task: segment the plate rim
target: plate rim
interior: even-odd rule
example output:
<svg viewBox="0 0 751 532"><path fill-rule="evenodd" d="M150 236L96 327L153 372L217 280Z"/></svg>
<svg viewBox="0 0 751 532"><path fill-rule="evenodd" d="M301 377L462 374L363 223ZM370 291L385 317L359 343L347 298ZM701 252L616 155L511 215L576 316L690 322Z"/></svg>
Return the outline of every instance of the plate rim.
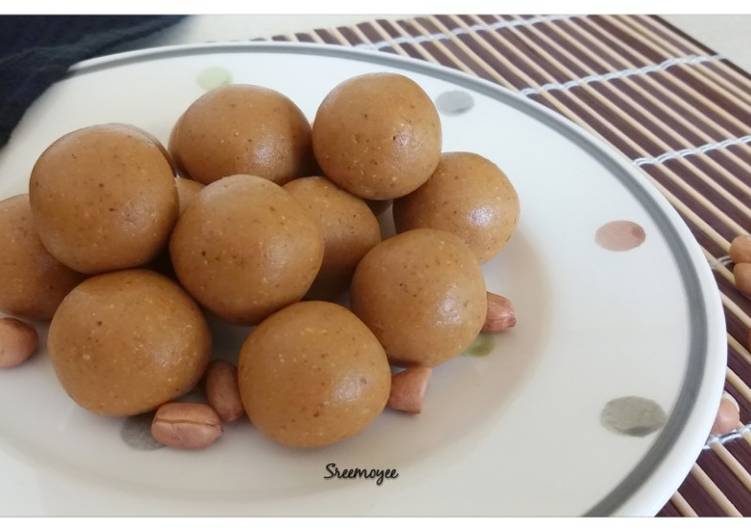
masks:
<svg viewBox="0 0 751 532"><path fill-rule="evenodd" d="M491 97L503 105L509 105L556 130L587 151L613 174L645 209L665 237L682 277L690 312L690 336L688 361L676 403L659 435L642 458L620 482L582 515L595 516L618 514L627 515L656 513L683 481L704 444L714 419L715 410L701 407L702 403L715 406L719 404L724 383L724 372L727 360L725 323L719 289L697 241L675 209L650 181L646 173L616 149L581 126L537 102L492 82L438 64L361 47L278 41L226 41L153 47L106 55L82 61L70 67L64 79L124 65L174 57L226 53L279 53L336 57L356 60L404 69L453 83Z"/></svg>

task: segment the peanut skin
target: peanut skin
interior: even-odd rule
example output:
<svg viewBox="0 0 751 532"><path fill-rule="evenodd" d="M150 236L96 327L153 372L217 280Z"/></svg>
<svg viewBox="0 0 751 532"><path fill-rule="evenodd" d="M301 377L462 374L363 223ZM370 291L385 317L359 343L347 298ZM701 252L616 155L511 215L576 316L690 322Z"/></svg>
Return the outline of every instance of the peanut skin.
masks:
<svg viewBox="0 0 751 532"><path fill-rule="evenodd" d="M511 301L503 296L489 292L487 294L487 309L486 320L481 332L487 332L492 333L504 331L515 326L517 322L515 312Z"/></svg>
<svg viewBox="0 0 751 532"><path fill-rule="evenodd" d="M734 266L733 271L736 288L742 293L747 296L751 296L751 263L739 263Z"/></svg>
<svg viewBox="0 0 751 532"><path fill-rule="evenodd" d="M409 413L416 414L421 412L423 401L432 371L430 367L412 367L393 375L390 395L387 406L393 409Z"/></svg>
<svg viewBox="0 0 751 532"><path fill-rule="evenodd" d="M31 326L17 319L8 317L0 318L0 368L9 368L17 366L24 362L36 351L38 344L38 335L35 329Z"/></svg>
<svg viewBox="0 0 751 532"><path fill-rule="evenodd" d="M222 435L223 431L221 420L215 411L208 405L196 403L166 403L158 409L152 422L151 431L153 437L159 442L168 447L183 449L200 449L208 447Z"/></svg>
<svg viewBox="0 0 751 532"><path fill-rule="evenodd" d="M711 430L711 434L718 435L727 434L740 426L740 410L737 401L729 394L725 392L722 397L716 418Z"/></svg>
<svg viewBox="0 0 751 532"><path fill-rule="evenodd" d="M733 239L729 250L729 254L733 262L737 264L751 262L751 236L745 235L740 235Z"/></svg>
<svg viewBox="0 0 751 532"><path fill-rule="evenodd" d="M207 371L205 388L208 403L217 413L223 422L231 422L239 419L245 414L239 390L238 381L237 369L233 364L223 361L213 361L210 365Z"/></svg>

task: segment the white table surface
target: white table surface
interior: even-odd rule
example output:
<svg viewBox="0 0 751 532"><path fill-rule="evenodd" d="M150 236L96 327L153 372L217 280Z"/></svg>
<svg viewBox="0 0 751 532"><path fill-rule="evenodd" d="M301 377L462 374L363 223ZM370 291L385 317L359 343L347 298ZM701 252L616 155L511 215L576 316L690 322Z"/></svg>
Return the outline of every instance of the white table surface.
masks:
<svg viewBox="0 0 751 532"><path fill-rule="evenodd" d="M349 25L376 18L405 18L411 15L366 15L204 15L190 17L176 25L151 37L130 43L122 49L134 49L149 46L231 40L240 40L263 37L341 25ZM679 28L745 69L751 72L751 15L667 15L663 17Z"/></svg>

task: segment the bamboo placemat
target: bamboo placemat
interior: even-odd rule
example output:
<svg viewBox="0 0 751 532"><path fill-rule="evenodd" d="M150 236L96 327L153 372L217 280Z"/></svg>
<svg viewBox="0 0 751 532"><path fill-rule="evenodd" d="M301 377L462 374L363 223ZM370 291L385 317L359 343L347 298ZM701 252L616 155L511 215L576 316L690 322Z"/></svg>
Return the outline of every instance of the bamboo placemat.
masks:
<svg viewBox="0 0 751 532"><path fill-rule="evenodd" d="M751 515L751 356L747 342L751 316L751 301L734 289L732 269L727 255L730 241L737 235L751 230L751 75L656 16L559 16L437 15L397 21L379 20L351 26L314 30L310 32L275 36L272 40L312 42L368 48L438 63L497 83L555 110L609 142L639 166L679 212L692 231L713 268L722 295L729 337L726 389L740 404L742 428L709 441L686 480L658 516L696 516Z"/></svg>

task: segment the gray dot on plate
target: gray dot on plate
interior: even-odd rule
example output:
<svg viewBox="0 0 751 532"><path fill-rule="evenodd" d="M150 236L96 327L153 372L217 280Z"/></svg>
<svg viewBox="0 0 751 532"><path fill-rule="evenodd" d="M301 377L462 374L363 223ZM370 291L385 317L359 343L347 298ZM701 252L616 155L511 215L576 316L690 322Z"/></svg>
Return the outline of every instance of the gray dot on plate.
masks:
<svg viewBox="0 0 751 532"><path fill-rule="evenodd" d="M474 100L471 94L465 91L457 90L452 90L441 93L436 100L436 106L441 113L449 115L455 115L464 113L470 110L474 105Z"/></svg>
<svg viewBox="0 0 751 532"><path fill-rule="evenodd" d="M665 424L667 417L663 409L654 401L646 398L635 396L627 396L614 399L608 402L602 410L600 419L603 426L609 430L622 434L633 436L645 436L659 429Z"/></svg>
<svg viewBox="0 0 751 532"><path fill-rule="evenodd" d="M158 449L164 446L153 438L151 431L151 423L153 418L153 414L149 413L130 417L124 420L120 433L122 440L130 447L139 450L151 450Z"/></svg>

